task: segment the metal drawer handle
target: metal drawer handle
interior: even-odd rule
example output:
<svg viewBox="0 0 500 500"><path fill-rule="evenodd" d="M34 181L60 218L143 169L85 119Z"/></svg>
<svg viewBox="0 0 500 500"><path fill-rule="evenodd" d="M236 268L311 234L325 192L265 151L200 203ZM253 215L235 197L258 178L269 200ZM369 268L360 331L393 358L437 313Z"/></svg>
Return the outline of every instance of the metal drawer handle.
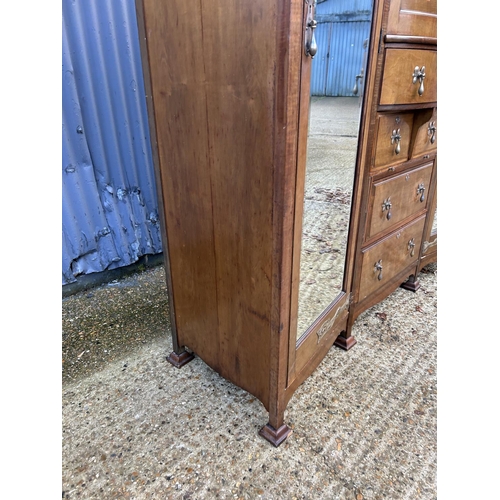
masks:
<svg viewBox="0 0 500 500"><path fill-rule="evenodd" d="M388 211L386 216L387 220L390 220L392 216L391 207L392 209L392 202L390 201L390 197L383 201L382 206L382 212Z"/></svg>
<svg viewBox="0 0 500 500"><path fill-rule="evenodd" d="M423 183L422 183L418 185L417 191L417 195L421 194L420 198L420 202L423 202L425 199L425 194L424 196L425 188Z"/></svg>
<svg viewBox="0 0 500 500"><path fill-rule="evenodd" d="M391 144L393 144L396 142L395 154L397 155L400 153L401 149L401 140L400 129L398 128L397 130L393 130L392 133L391 140Z"/></svg>
<svg viewBox="0 0 500 500"><path fill-rule="evenodd" d="M374 272L379 272L378 277L378 279L379 281L383 279L382 272L383 267L382 265L382 261L380 258L380 260L376 262L374 268Z"/></svg>
<svg viewBox="0 0 500 500"><path fill-rule="evenodd" d="M418 90L418 95L421 96L423 95L424 89L425 70L425 66L420 67L416 66L414 70L412 82L414 84L418 81L420 84Z"/></svg>
<svg viewBox="0 0 500 500"><path fill-rule="evenodd" d="M410 257L413 257L414 255L415 245L414 238L411 238L408 243L408 249L410 252Z"/></svg>
<svg viewBox="0 0 500 500"><path fill-rule="evenodd" d="M430 141L433 145L436 139L436 133L437 129L435 123L435 121L431 121L428 126L428 134L430 137Z"/></svg>
<svg viewBox="0 0 500 500"><path fill-rule="evenodd" d="M315 8L316 0L309 0L308 11L306 22L305 39L305 54L313 59L317 52L318 48L315 37L314 32L317 26L317 22L314 18L315 12Z"/></svg>

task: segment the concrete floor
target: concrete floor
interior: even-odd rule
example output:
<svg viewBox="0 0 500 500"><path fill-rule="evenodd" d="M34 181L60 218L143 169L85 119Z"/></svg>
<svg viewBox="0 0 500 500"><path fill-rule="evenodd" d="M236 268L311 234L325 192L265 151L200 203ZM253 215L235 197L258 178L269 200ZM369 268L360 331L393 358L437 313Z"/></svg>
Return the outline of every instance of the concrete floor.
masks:
<svg viewBox="0 0 500 500"><path fill-rule="evenodd" d="M304 194L304 206L300 270L297 338L301 336L305 331L340 292L343 281L352 193L354 180L360 112L358 97L325 97L313 96L311 101L307 147L307 155Z"/></svg>
<svg viewBox="0 0 500 500"><path fill-rule="evenodd" d="M399 289L358 318L353 332L359 343L347 352L333 347L317 369L296 392L288 404L285 420L295 430L289 439L276 449L256 433L267 421L267 412L257 399L220 377L198 358L179 370L165 361L171 349L163 266L156 267L63 299L62 497L66 499L241 499L436 500L437 408L436 366L437 334L437 266L431 265L420 274L421 288L415 293Z"/></svg>

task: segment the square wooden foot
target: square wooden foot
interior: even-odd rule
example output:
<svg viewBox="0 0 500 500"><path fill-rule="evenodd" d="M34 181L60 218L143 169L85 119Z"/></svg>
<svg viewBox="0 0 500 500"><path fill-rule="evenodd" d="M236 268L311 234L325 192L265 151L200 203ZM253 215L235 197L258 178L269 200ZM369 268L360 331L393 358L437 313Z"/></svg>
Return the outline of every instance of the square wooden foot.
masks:
<svg viewBox="0 0 500 500"><path fill-rule="evenodd" d="M347 351L357 343L357 340L352 336L347 337L349 338L342 337L344 336L339 335L336 340L335 339L334 345L343 349Z"/></svg>
<svg viewBox="0 0 500 500"><path fill-rule="evenodd" d="M191 361L193 358L194 360L194 354L187 351L183 351L182 353L178 354L174 352L171 353L166 359L174 366L178 368L180 368Z"/></svg>
<svg viewBox="0 0 500 500"><path fill-rule="evenodd" d="M289 436L293 433L292 429L285 424L284 424L277 429L274 429L269 423L260 429L259 434L267 440L276 447L277 447Z"/></svg>
<svg viewBox="0 0 500 500"><path fill-rule="evenodd" d="M417 279L412 279L410 276L410 279L400 285L401 288L415 292L420 288L420 281Z"/></svg>

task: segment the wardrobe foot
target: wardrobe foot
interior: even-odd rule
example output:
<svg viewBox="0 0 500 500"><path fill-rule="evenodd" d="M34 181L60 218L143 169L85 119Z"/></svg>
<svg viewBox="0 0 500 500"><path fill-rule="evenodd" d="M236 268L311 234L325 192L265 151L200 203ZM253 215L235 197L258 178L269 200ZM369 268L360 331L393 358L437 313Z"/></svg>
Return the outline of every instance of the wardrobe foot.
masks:
<svg viewBox="0 0 500 500"><path fill-rule="evenodd" d="M276 447L278 447L286 438L292 434L293 430L285 424L281 425L278 429L274 429L269 423L263 427L259 430L259 434Z"/></svg>
<svg viewBox="0 0 500 500"><path fill-rule="evenodd" d="M194 354L187 351L183 351L182 353L178 354L174 351L166 358L168 362L169 362L174 366L178 368L180 368L191 361L193 358L194 360Z"/></svg>
<svg viewBox="0 0 500 500"><path fill-rule="evenodd" d="M347 337L347 338L342 336L342 334L337 337L337 338L334 343L334 345L338 347L347 351L348 350L354 346L357 342L357 340L352 336Z"/></svg>
<svg viewBox="0 0 500 500"><path fill-rule="evenodd" d="M418 279L413 275L411 275L408 280L400 285L401 288L415 292L420 288L420 283Z"/></svg>

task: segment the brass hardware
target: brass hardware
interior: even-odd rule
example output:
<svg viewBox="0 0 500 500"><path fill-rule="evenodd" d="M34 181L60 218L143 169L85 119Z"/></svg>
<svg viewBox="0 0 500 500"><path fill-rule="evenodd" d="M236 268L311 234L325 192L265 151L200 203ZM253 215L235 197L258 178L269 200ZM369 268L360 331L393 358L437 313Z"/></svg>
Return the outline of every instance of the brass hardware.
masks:
<svg viewBox="0 0 500 500"><path fill-rule="evenodd" d="M423 245L423 249L422 250L424 254L430 248L437 245L437 237L436 237L433 242L424 241Z"/></svg>
<svg viewBox="0 0 500 500"><path fill-rule="evenodd" d="M390 220L392 216L391 207L392 209L392 205L390 198L390 197L383 201L382 206L382 212L388 211L386 212L388 212L386 217L388 221L389 220Z"/></svg>
<svg viewBox="0 0 500 500"><path fill-rule="evenodd" d="M418 185L417 191L417 195L420 194L420 202L422 202L425 200L424 191L425 193L425 188L423 183L422 183Z"/></svg>
<svg viewBox="0 0 500 500"><path fill-rule="evenodd" d="M393 130L392 133L391 140L391 144L395 144L393 143L396 142L395 154L397 155L400 153L401 149L400 145L401 141L400 129L398 128L397 130Z"/></svg>
<svg viewBox="0 0 500 500"><path fill-rule="evenodd" d="M409 174L408 173L405 177L405 179L407 182L410 178Z"/></svg>
<svg viewBox="0 0 500 500"><path fill-rule="evenodd" d="M395 169L395 167L388 167L388 171L394 171Z"/></svg>
<svg viewBox="0 0 500 500"><path fill-rule="evenodd" d="M314 18L315 14L315 9L317 0L305 0L308 5L308 11L306 20L305 39L305 54L313 59L316 54L318 49L315 37L314 32L317 26L317 22Z"/></svg>
<svg viewBox="0 0 500 500"><path fill-rule="evenodd" d="M383 279L382 272L383 267L382 264L382 260L380 259L379 261L375 263L374 270L375 272L379 271L378 278L379 281Z"/></svg>
<svg viewBox="0 0 500 500"><path fill-rule="evenodd" d="M338 308L333 317L328 320L326 320L316 333L318 338L317 341L318 345L323 336L331 329L335 322L338 316L343 312L349 309L350 301L350 297L348 297L342 306Z"/></svg>
<svg viewBox="0 0 500 500"><path fill-rule="evenodd" d="M425 66L420 67L416 66L414 70L414 72L412 76L412 83L414 84L418 81L420 84L418 90L418 95L421 96L423 95L424 89L425 70Z"/></svg>
<svg viewBox="0 0 500 500"><path fill-rule="evenodd" d="M414 255L415 245L414 238L411 238L408 243L408 249L410 252L410 256L413 257Z"/></svg>
<svg viewBox="0 0 500 500"><path fill-rule="evenodd" d="M430 141L433 145L436 139L436 133L437 127L436 129L435 121L431 121L428 126L428 134L430 137Z"/></svg>

